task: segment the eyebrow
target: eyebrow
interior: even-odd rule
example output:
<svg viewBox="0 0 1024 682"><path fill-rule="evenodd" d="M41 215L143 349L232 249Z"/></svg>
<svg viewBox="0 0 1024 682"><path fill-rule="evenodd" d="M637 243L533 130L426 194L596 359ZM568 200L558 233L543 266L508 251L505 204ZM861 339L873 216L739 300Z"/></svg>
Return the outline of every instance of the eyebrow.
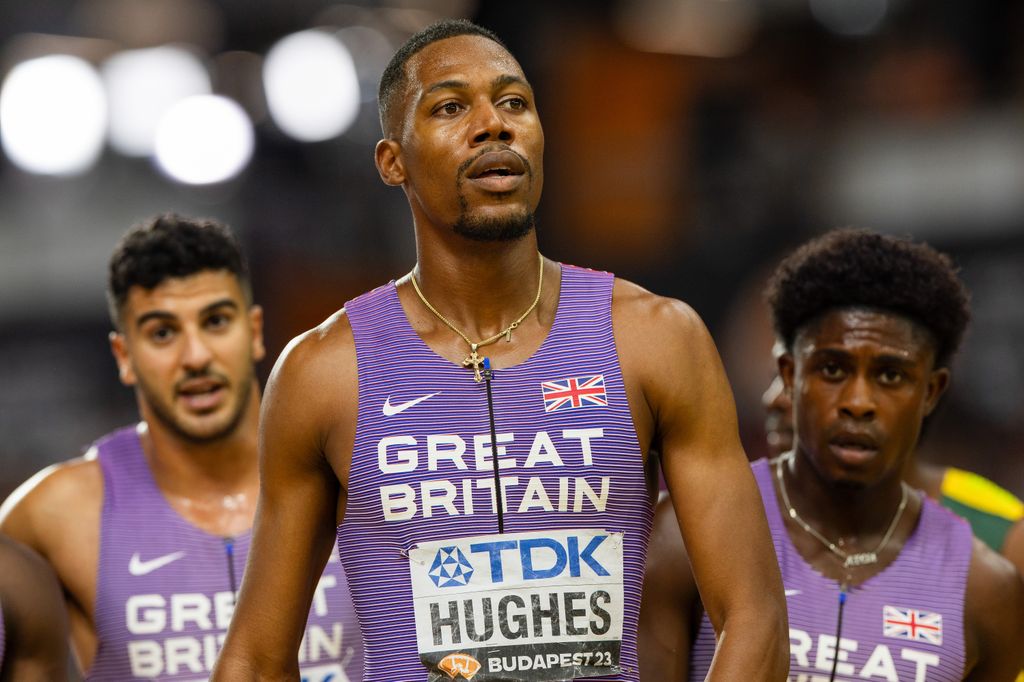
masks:
<svg viewBox="0 0 1024 682"><path fill-rule="evenodd" d="M469 89L469 82L452 79L438 82L428 87L424 93L424 97L433 93L439 90L450 89ZM504 74L498 76L491 81L491 89L497 89L514 84L518 84L528 88L530 87L528 82L524 79L518 76L510 74Z"/></svg>
<svg viewBox="0 0 1024 682"><path fill-rule="evenodd" d="M144 313L135 322L136 329L140 327L151 320L175 320L177 316L166 311L160 310L155 310ZM207 314L219 308L227 307L235 310L239 310L239 306L236 301L230 298L224 298L213 302L203 307L200 311L200 315Z"/></svg>
<svg viewBox="0 0 1024 682"><path fill-rule="evenodd" d="M886 364L902 366L910 366L914 364L913 360L904 356L892 353L883 353L873 358L873 364ZM829 348L816 349L811 353L810 357L824 357L829 359L840 360L850 358L853 354L843 349Z"/></svg>

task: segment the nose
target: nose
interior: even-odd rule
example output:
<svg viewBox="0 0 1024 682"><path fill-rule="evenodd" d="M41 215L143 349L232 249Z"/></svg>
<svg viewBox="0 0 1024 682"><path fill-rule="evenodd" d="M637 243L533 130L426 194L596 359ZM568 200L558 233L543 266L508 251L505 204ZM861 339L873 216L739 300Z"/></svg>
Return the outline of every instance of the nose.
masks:
<svg viewBox="0 0 1024 682"><path fill-rule="evenodd" d="M493 102L488 101L477 105L474 109L473 115L472 140L474 144L480 144L488 142L497 141L508 143L512 141L513 137L512 129L505 117Z"/></svg>
<svg viewBox="0 0 1024 682"><path fill-rule="evenodd" d="M762 405L767 412L789 412L792 406L790 398L786 392L783 380L780 376L776 375L765 391L762 396Z"/></svg>
<svg viewBox="0 0 1024 682"><path fill-rule="evenodd" d="M184 333L185 342L182 354L182 364L185 369L191 372L196 372L206 369L214 357L211 349L201 333L197 330L191 330Z"/></svg>
<svg viewBox="0 0 1024 682"><path fill-rule="evenodd" d="M858 374L850 377L849 381L845 382L840 394L839 412L844 416L860 420L875 418L876 404L870 383L866 377Z"/></svg>

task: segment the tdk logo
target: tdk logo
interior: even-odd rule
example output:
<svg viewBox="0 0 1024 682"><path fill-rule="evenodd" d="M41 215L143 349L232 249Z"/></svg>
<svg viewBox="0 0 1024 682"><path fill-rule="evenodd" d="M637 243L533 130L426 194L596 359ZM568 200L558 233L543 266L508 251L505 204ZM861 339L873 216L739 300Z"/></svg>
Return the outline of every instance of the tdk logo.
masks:
<svg viewBox="0 0 1024 682"><path fill-rule="evenodd" d="M611 574L593 555L609 535L587 536L583 538L588 543L581 549L580 537L571 535L560 538L535 537L518 540L499 540L469 544L467 553L475 559L476 566L458 546L440 547L428 573L437 587L467 586L475 572L484 562L490 569L490 583L495 584L520 578L525 581L551 579L567 574L571 577L581 577L587 567L593 575L605 577Z"/></svg>
<svg viewBox="0 0 1024 682"><path fill-rule="evenodd" d="M440 548L428 572L435 585L439 587L464 586L468 584L474 571L473 567L459 548L454 546Z"/></svg>

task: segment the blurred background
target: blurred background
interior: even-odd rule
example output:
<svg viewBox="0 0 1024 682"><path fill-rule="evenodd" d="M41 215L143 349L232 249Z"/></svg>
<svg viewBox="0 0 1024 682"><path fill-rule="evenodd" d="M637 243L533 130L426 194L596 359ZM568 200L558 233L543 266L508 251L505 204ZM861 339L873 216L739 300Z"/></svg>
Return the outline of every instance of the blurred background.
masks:
<svg viewBox="0 0 1024 682"><path fill-rule="evenodd" d="M954 385L922 446L924 458L976 470L1024 496L1024 162L1024 3L978 0L672 0L332 2L321 0L37 0L0 5L0 499L40 467L80 454L95 437L136 418L132 392L119 384L105 338L110 328L103 296L107 258L119 236L133 223L167 209L226 220L239 234L251 260L257 300L266 307L269 358L259 367L263 379L288 338L316 324L361 291L406 273L415 260L411 224L403 193L380 183L371 156L378 135L376 83L390 55L410 34L441 17L467 17L496 31L519 58L536 89L546 134L546 185L538 220L541 246L550 257L615 272L657 292L685 299L704 317L718 344L736 395L745 443L752 458L764 452L759 398L772 375L771 334L762 298L764 278L781 255L804 239L832 227L854 225L915 236L953 254L973 292L974 320L954 369Z"/></svg>

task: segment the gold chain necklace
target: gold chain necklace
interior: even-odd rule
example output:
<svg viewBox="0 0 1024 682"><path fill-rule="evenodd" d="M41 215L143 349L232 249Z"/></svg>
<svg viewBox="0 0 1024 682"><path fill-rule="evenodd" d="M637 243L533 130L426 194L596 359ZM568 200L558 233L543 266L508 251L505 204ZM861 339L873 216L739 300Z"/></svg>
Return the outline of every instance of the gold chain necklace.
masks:
<svg viewBox="0 0 1024 682"><path fill-rule="evenodd" d="M784 482L782 460L787 458L780 457L777 461L776 468L776 473L783 502L789 516L807 532L843 561L844 568L848 568L871 565L878 562L878 556L888 544L907 505L908 500L907 485L901 482L901 500L897 510L888 528L881 541L873 551L849 554L830 541L801 518L791 504L788 497Z"/></svg>
<svg viewBox="0 0 1024 682"><path fill-rule="evenodd" d="M544 266L543 257L538 253L540 271L536 296L528 308L506 328L492 336L475 343L443 315L428 301L419 288L415 275L411 270L409 274L414 289L419 298L430 311L449 328L460 336L470 346L471 354L462 361L462 366L473 369L475 381L479 383L482 379L480 370L485 360L478 355L478 349L493 343L503 337L510 343L512 333L538 305L542 291Z"/></svg>

